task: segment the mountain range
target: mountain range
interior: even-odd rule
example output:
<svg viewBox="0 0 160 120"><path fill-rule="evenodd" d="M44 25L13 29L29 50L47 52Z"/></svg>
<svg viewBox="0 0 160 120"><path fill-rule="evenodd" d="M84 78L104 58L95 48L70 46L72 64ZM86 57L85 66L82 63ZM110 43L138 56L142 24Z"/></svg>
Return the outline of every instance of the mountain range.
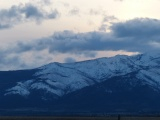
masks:
<svg viewBox="0 0 160 120"><path fill-rule="evenodd" d="M27 70L4 71L0 71L0 115L68 115L77 115L114 114L159 114L160 112L160 53L154 52L150 53L140 54L134 56L118 55L114 57L104 58L72 63L51 63L41 67L33 69Z"/></svg>

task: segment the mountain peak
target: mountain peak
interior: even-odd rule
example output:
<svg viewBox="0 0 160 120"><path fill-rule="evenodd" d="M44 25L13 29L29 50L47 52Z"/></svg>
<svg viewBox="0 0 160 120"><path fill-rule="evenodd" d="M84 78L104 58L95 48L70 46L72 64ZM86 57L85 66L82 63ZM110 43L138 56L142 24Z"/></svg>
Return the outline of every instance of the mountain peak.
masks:
<svg viewBox="0 0 160 120"><path fill-rule="evenodd" d="M100 58L81 62L71 63L51 63L33 70L21 71L17 71L0 72L1 85L2 83L4 87L1 87L0 97L4 99L4 103L8 97L9 98L13 96L17 96L26 100L30 100L34 99L42 103L49 100L54 101L64 98L71 95L75 100L79 96L93 97L93 95L102 94L97 92L100 90L104 95L100 97L107 96L104 98L107 102L108 96L112 96L120 94L119 92L123 91L121 94L125 96L126 93L130 95L130 94L134 93L134 95L144 92L148 90L149 95L151 90L156 96L160 94L160 64L160 60L159 53L146 53L142 54L132 56L120 55L114 57L106 58ZM89 94L86 95L84 91ZM96 93L92 93L93 90ZM68 101L70 98L67 97Z"/></svg>

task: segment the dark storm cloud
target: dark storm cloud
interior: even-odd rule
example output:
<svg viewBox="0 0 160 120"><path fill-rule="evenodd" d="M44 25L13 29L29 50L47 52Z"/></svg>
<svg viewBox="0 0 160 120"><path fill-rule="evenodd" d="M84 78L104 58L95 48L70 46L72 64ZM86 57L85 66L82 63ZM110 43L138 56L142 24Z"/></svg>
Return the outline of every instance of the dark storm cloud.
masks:
<svg viewBox="0 0 160 120"><path fill-rule="evenodd" d="M97 32L80 33L75 33L71 31L64 31L62 32L58 32L54 34L51 38L52 38L52 43L49 47L49 51L52 52L56 51L64 53L68 52L72 53L73 52L77 53L83 51L101 50L100 49L102 50L106 48L105 44L104 43L106 37L108 40L111 39L107 37L110 36L105 33Z"/></svg>
<svg viewBox="0 0 160 120"><path fill-rule="evenodd" d="M52 43L49 46L50 53L51 52L57 51L60 52L68 52L85 51L89 51L110 50L119 50L134 51L138 51L145 52L147 49L146 48L150 47L150 49L158 49L153 46L152 47L150 43L155 42L159 43L160 41L160 20L151 19L147 18L139 18L131 20L130 20L123 22L121 22L113 23L109 30L112 31L108 33L104 32L95 32L79 33L75 33L71 31L67 31L59 32L55 33L50 39L52 39ZM110 19L115 19L114 17L110 17Z"/></svg>
<svg viewBox="0 0 160 120"><path fill-rule="evenodd" d="M21 5L21 4L17 6L12 6L11 8L7 9L1 9L0 12L0 29L7 28L15 25L16 24L23 22L29 21L33 21L40 22L45 19L54 19L58 17L59 15L58 11L56 9L51 11L50 13L47 12L40 7L35 5L29 4Z"/></svg>
<svg viewBox="0 0 160 120"><path fill-rule="evenodd" d="M157 37L155 36L159 37L160 35L160 20L155 19L143 18L138 18L136 19L130 20L126 22L122 22L113 24L111 28L113 33L116 37L127 37L142 38L142 37L146 39L148 39L148 37Z"/></svg>
<svg viewBox="0 0 160 120"><path fill-rule="evenodd" d="M9 51L17 53L22 53L28 51L40 51L46 49L48 49L49 53L53 54L56 53L67 53L79 55L84 55L90 57L95 57L96 55L96 51L111 50L118 51L116 50L121 50L135 52L146 52L149 50L160 50L160 22L159 20L144 18L138 18L140 19L135 19L123 22L115 23L111 26L111 32L98 32L98 31L82 33L75 33L71 31L56 32L51 36L47 38L43 38L38 40L33 41L35 42L26 43L22 42L17 44L12 50Z"/></svg>

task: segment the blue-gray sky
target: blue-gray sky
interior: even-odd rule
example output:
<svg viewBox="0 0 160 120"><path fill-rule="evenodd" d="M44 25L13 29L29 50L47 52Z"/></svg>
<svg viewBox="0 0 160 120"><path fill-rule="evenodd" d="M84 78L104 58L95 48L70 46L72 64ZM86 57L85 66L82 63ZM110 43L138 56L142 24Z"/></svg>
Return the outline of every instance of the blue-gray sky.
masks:
<svg viewBox="0 0 160 120"><path fill-rule="evenodd" d="M160 50L160 7L159 9L160 0L94 0L90 1L82 0L36 0L0 0L0 43L0 70L26 69L40 66L52 62L72 62L111 56L119 54L131 55L156 50Z"/></svg>

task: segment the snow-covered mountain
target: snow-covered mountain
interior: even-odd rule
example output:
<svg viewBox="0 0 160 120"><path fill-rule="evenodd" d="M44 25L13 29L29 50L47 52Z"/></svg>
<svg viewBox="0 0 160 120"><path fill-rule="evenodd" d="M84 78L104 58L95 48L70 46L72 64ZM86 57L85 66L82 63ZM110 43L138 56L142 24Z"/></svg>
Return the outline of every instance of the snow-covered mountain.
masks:
<svg viewBox="0 0 160 120"><path fill-rule="evenodd" d="M61 110L60 105L72 106L75 110L78 104L84 106L80 104L84 104L86 106L90 104L89 99L94 101L92 105L93 106L99 102L94 96L99 96L100 99L104 99L103 104L103 108L105 103L108 106L112 104L118 106L124 104L128 104L126 109L126 107L114 108L117 112L119 108L121 112L123 108L128 111L129 105L132 112L131 101L137 105L139 104L142 105L138 110L146 110L151 109L151 111L156 110L160 112L160 109L155 108L151 108L149 103L154 101L156 105L156 101L160 96L160 53L148 53L132 56L118 55L118 56L107 58L101 58L93 60L86 61L73 63L52 63L32 70L0 72L0 83L1 87L0 98L0 107L4 107L7 103L8 108L10 104L5 102L10 102L9 99L14 98L13 104L10 105L16 104L17 108L31 107L35 107L33 103L31 106L29 102L37 101L37 104L43 104L45 108L46 101L54 106L51 107L57 106L56 109ZM91 108L85 107L80 109L82 113L84 110L88 110ZM119 95L120 93L126 100L122 101ZM144 106L139 101L145 101L145 99L150 100L149 102L143 102ZM20 101L24 104L19 105L18 101ZM100 109L102 108L101 103L98 108ZM99 110L96 106L94 111ZM134 98L134 96L139 96L139 98ZM109 111L110 106L108 109L103 111ZM156 106L160 105L158 102ZM118 99L116 101L112 99ZM70 109L67 106L66 109ZM151 95L153 98L150 99ZM118 100L120 102L118 105ZM116 112L112 110L110 111Z"/></svg>

